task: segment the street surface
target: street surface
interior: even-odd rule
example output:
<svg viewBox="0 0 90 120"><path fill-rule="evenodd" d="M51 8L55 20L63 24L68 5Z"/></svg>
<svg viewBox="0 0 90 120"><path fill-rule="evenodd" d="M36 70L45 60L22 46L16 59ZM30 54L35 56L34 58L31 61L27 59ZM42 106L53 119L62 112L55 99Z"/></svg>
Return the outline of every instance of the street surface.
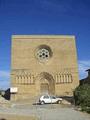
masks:
<svg viewBox="0 0 90 120"><path fill-rule="evenodd" d="M23 105L17 105L13 104L11 108L0 107L0 114L12 114L17 115L32 116L40 118L38 119L41 120L90 120L90 116L89 114L80 112L75 110L74 107L58 105L53 104L47 105L31 105L27 104Z"/></svg>

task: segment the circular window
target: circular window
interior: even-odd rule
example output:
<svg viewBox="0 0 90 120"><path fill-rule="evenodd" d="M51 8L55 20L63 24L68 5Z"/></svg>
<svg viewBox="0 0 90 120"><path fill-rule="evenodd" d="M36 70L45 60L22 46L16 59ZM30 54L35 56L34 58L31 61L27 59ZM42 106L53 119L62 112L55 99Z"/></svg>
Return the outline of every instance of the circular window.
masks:
<svg viewBox="0 0 90 120"><path fill-rule="evenodd" d="M38 60L42 61L46 61L47 60L52 56L52 52L50 48L51 47L49 47L46 45L42 45L38 47L36 51L36 56L38 59Z"/></svg>

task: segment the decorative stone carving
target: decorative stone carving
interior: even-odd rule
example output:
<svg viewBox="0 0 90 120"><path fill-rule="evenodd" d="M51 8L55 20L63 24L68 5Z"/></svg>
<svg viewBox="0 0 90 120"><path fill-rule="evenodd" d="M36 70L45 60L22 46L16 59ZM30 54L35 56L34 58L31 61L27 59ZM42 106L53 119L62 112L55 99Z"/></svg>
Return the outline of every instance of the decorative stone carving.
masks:
<svg viewBox="0 0 90 120"><path fill-rule="evenodd" d="M33 73L32 75L29 70L20 69L18 70L13 70L13 75L15 76L15 80L16 82L14 83L19 84L34 84L35 82Z"/></svg>
<svg viewBox="0 0 90 120"><path fill-rule="evenodd" d="M64 73L59 73L55 75L55 78L56 84L67 83L72 83L73 79L72 80L72 75L70 74L66 74L68 73L64 74L66 73L62 74Z"/></svg>

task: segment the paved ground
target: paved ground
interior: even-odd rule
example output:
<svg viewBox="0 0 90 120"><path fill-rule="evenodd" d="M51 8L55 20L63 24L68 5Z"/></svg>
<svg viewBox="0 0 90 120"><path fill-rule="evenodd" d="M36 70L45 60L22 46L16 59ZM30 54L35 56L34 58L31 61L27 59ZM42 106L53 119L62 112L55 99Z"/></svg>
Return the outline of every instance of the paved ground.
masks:
<svg viewBox="0 0 90 120"><path fill-rule="evenodd" d="M12 108L10 108L0 107L0 114L12 114L17 115L32 116L40 118L38 119L41 120L90 120L90 115L88 115L88 114L77 111L72 107L70 107L59 105L31 105L25 104L27 105L13 105ZM21 119L23 120L23 118Z"/></svg>
<svg viewBox="0 0 90 120"><path fill-rule="evenodd" d="M13 115L5 114L0 114L0 120L39 120L35 117L30 116L26 116L22 115L24 116L20 115L15 115L11 114Z"/></svg>

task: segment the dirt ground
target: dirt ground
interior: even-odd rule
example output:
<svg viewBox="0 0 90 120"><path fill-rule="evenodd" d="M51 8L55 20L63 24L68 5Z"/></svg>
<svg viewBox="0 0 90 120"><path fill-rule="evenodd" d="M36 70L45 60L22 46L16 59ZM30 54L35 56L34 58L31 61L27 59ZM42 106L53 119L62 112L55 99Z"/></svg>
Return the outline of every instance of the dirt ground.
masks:
<svg viewBox="0 0 90 120"><path fill-rule="evenodd" d="M12 115L0 114L0 120L39 120L37 118L29 116L22 116Z"/></svg>

